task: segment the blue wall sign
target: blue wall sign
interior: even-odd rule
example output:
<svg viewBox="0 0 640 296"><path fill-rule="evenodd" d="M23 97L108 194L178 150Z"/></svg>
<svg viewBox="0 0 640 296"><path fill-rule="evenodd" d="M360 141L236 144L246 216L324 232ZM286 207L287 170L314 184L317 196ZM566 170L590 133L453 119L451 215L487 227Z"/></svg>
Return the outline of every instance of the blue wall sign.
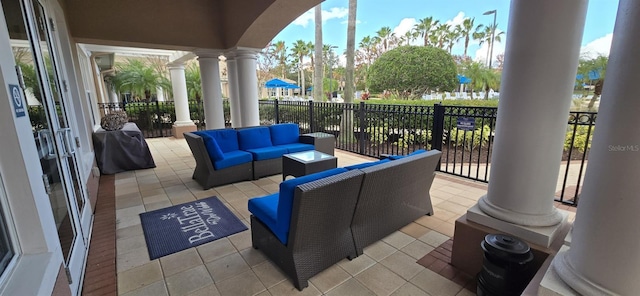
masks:
<svg viewBox="0 0 640 296"><path fill-rule="evenodd" d="M470 118L458 117L457 122L457 128L461 130L470 131L474 130L475 128L475 120L474 118Z"/></svg>
<svg viewBox="0 0 640 296"><path fill-rule="evenodd" d="M25 105L22 96L22 92L19 86L15 85L9 84L9 90L10 90L13 103L15 111L16 117L21 117L25 116Z"/></svg>

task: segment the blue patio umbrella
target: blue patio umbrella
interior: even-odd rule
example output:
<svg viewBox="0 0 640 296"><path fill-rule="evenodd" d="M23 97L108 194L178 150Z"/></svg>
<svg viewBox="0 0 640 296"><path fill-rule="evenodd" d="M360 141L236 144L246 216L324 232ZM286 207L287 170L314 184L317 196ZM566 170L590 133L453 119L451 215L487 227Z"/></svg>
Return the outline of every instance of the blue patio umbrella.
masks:
<svg viewBox="0 0 640 296"><path fill-rule="evenodd" d="M297 89L301 87L299 86L294 84L290 84L286 86L283 87L286 89Z"/></svg>
<svg viewBox="0 0 640 296"><path fill-rule="evenodd" d="M270 80L265 83L265 87L268 88L273 88L286 87L292 84L276 78Z"/></svg>
<svg viewBox="0 0 640 296"><path fill-rule="evenodd" d="M466 77L467 76L459 75L458 73L457 77L459 81L460 84L468 84L472 82L472 80L471 79Z"/></svg>

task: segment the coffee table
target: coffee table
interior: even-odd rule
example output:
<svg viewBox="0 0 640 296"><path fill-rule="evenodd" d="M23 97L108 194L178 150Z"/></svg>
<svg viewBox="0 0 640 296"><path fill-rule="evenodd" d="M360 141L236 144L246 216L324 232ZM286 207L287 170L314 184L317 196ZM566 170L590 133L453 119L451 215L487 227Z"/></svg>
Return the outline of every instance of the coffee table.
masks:
<svg viewBox="0 0 640 296"><path fill-rule="evenodd" d="M337 157L314 150L309 151L306 151L283 155L282 160L282 169L283 181L290 175L296 177L302 176L338 167L337 166Z"/></svg>

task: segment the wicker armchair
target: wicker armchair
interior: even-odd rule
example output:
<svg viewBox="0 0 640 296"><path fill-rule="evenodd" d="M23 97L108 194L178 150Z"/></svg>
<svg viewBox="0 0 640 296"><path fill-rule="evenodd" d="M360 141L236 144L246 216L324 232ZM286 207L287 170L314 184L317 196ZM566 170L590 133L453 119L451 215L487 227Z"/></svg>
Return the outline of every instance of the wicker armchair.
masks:
<svg viewBox="0 0 640 296"><path fill-rule="evenodd" d="M363 248L381 239L412 222L423 215L432 215L433 211L429 191L435 176L434 171L440 159L441 152L437 150L430 151L360 169L365 173L357 205L351 226L358 256L363 253Z"/></svg>
<svg viewBox="0 0 640 296"><path fill-rule="evenodd" d="M202 137L193 133L188 132L184 133L184 137L188 144L196 161L196 166L192 178L194 179L206 190L212 187L242 181L253 179L253 164L250 162L225 168L217 171L213 166L212 161L206 148Z"/></svg>
<svg viewBox="0 0 640 296"><path fill-rule="evenodd" d="M297 289L301 290L308 286L308 279L343 259L357 257L350 226L364 174L358 170L354 170L327 177L299 185L295 189L288 239L286 244L282 243L266 225L252 215L251 222L252 243L254 248L259 249L285 273L293 282Z"/></svg>

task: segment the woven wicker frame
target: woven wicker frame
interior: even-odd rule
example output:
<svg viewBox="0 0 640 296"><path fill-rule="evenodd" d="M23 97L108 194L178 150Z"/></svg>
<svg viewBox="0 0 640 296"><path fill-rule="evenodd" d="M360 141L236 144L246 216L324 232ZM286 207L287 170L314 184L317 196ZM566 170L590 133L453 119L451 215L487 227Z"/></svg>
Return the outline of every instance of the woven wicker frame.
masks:
<svg viewBox="0 0 640 296"><path fill-rule="evenodd" d="M184 137L188 144L196 161L196 166L192 178L196 180L205 190L212 187L241 181L252 180L253 178L253 163L251 162L246 163L219 170L215 170L210 157L205 147L203 139L199 136L190 132L184 133Z"/></svg>
<svg viewBox="0 0 640 296"><path fill-rule="evenodd" d="M300 185L295 189L290 228L287 245L282 244L266 226L253 216L251 216L251 227L253 248L259 249L291 279L297 289L301 290L308 286L308 279L345 258L351 259L357 257L350 226L364 174L357 170L343 173Z"/></svg>
<svg viewBox="0 0 640 296"><path fill-rule="evenodd" d="M440 159L441 152L437 150L432 150L425 153L410 156L397 160L362 169L365 174L361 190L351 226L358 256L363 253L363 248L383 238L424 215L434 214L429 192L435 175L434 171Z"/></svg>
<svg viewBox="0 0 640 296"><path fill-rule="evenodd" d="M282 173L282 157L278 157L278 158L262 160L257 161L253 161L253 179L256 180L266 176L276 175Z"/></svg>

